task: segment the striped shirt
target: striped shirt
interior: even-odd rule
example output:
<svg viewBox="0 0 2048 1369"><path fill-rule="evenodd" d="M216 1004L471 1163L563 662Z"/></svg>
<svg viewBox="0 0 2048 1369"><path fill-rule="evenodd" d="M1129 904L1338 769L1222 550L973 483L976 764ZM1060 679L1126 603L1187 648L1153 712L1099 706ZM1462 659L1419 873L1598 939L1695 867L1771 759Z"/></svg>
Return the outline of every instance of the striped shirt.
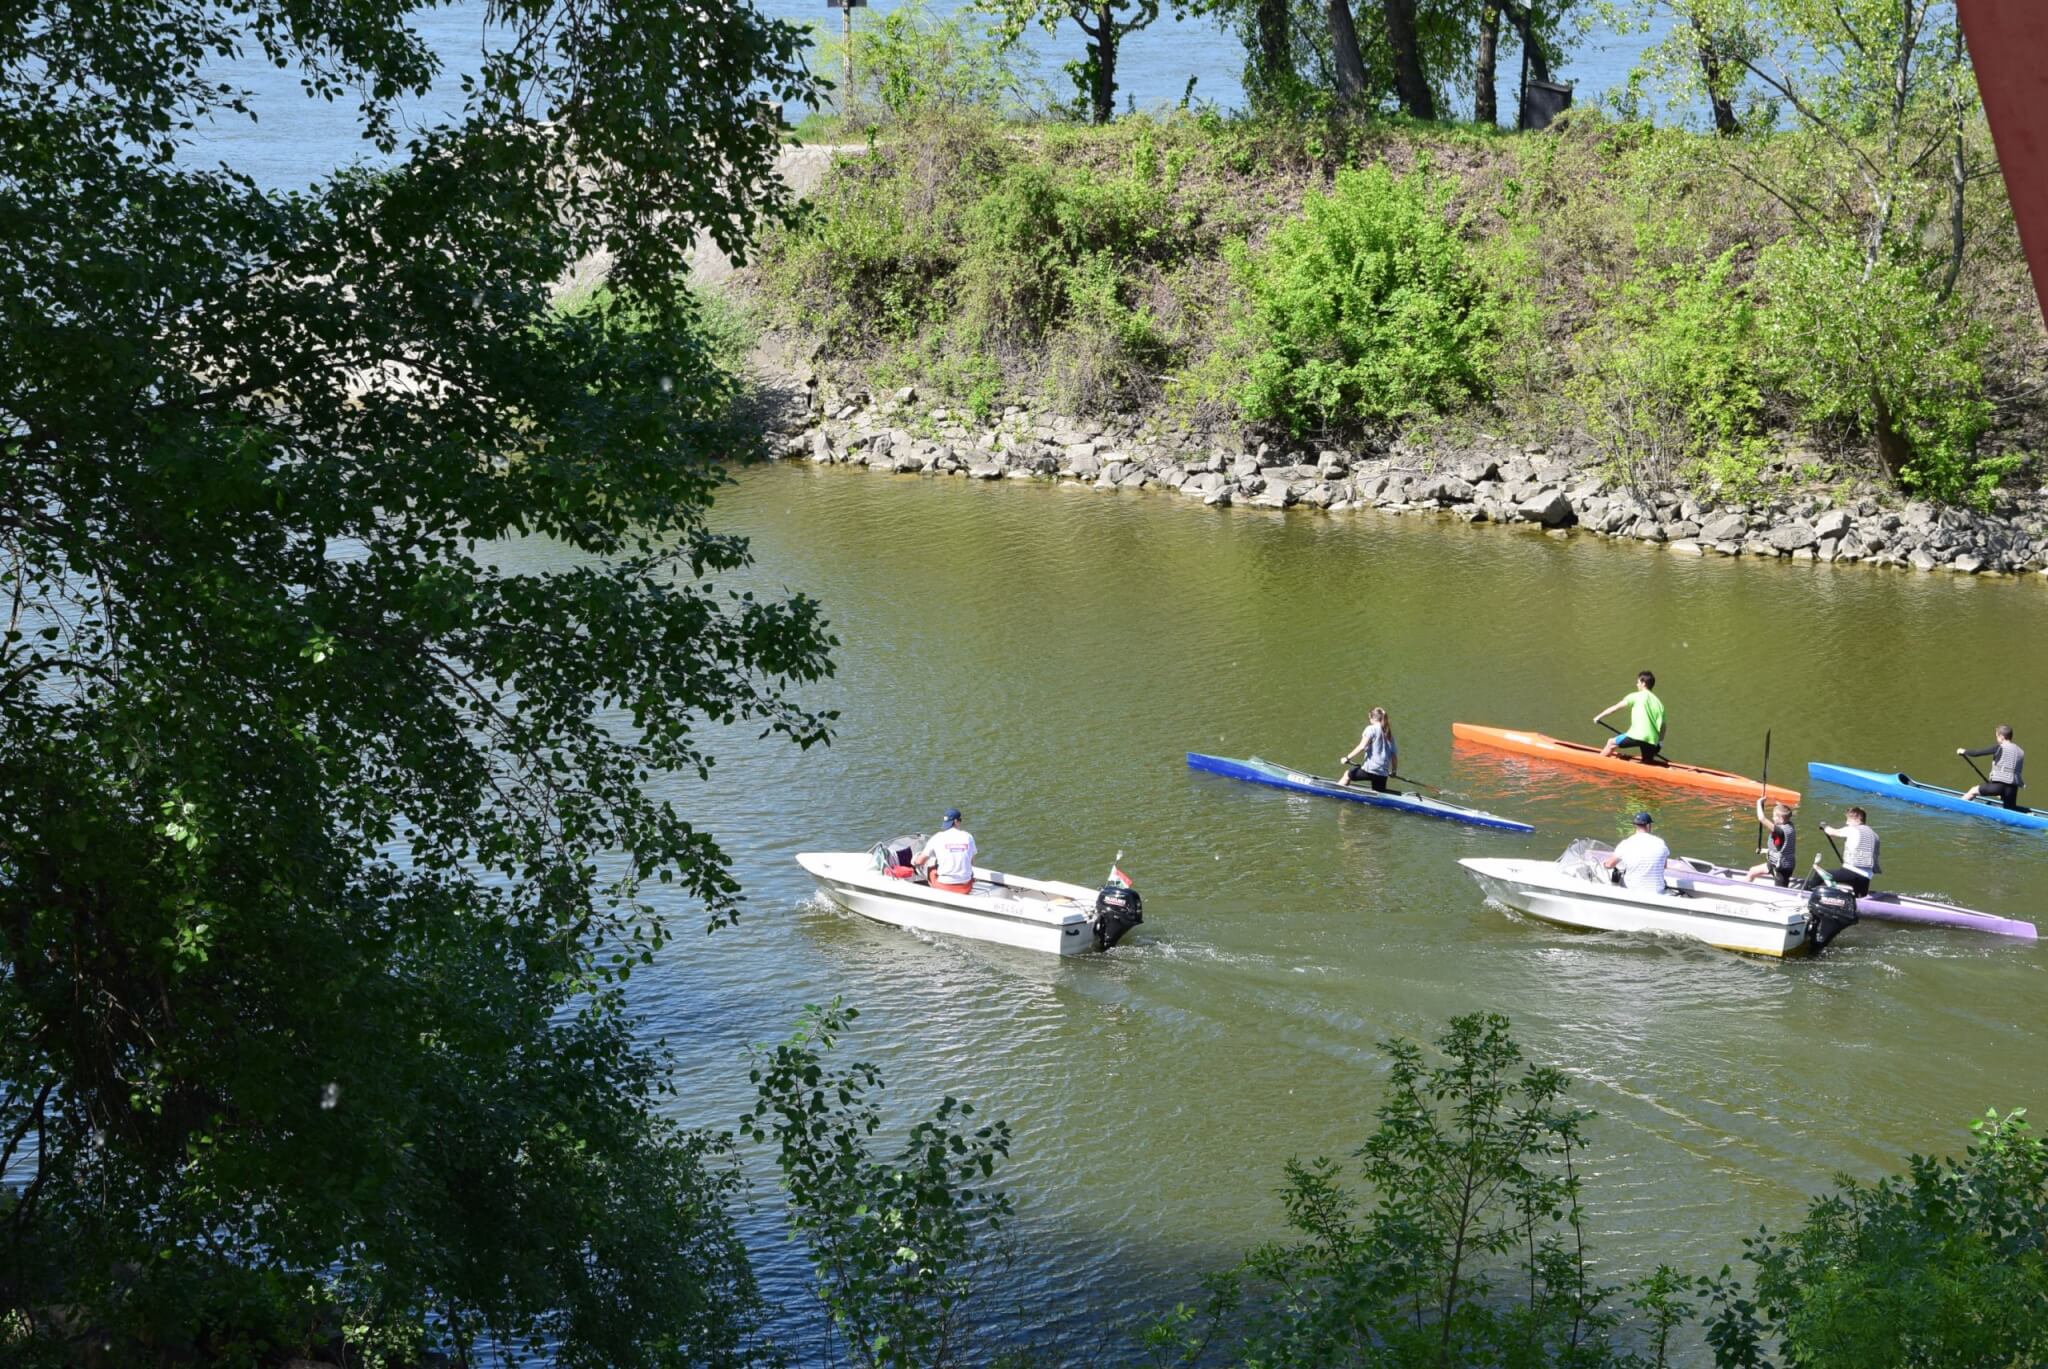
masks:
<svg viewBox="0 0 2048 1369"><path fill-rule="evenodd" d="M1964 756L1979 757L1989 756L1994 758L1989 776L1989 782L2020 786L2024 783L2021 777L2024 760L2024 751L2015 742L2001 741L1989 747L1963 751Z"/></svg>

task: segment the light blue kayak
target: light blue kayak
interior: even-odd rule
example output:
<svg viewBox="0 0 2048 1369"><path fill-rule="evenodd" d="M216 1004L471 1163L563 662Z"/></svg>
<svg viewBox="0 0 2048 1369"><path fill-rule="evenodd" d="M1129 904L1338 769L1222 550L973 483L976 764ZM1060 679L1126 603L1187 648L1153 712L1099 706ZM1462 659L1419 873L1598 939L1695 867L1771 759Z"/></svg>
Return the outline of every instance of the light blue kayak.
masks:
<svg viewBox="0 0 2048 1369"><path fill-rule="evenodd" d="M2048 814L2028 809L2007 810L1995 801L1969 800L1959 791L1915 780L1903 773L1874 771L1810 761L1808 768L1811 778L1849 788L1870 792L1928 807L1961 813L2013 826L2036 830L2048 830Z"/></svg>
<svg viewBox="0 0 2048 1369"><path fill-rule="evenodd" d="M1535 830L1531 825L1415 793L1375 792L1365 785L1343 786L1333 780L1291 769L1254 757L1244 760L1188 752L1186 759L1190 768L1278 788L1395 809L1429 817L1500 830L1527 833Z"/></svg>

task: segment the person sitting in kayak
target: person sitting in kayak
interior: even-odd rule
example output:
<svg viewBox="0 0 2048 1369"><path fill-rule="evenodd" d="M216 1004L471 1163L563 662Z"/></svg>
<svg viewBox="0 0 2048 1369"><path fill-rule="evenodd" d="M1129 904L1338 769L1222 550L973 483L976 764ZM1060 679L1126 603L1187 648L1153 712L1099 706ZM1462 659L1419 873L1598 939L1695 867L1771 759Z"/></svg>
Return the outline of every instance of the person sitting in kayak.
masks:
<svg viewBox="0 0 2048 1369"><path fill-rule="evenodd" d="M1600 724L1612 713L1625 708L1630 710L1628 728L1609 739L1601 753L1603 757L1612 757L1621 749L1634 748L1645 763L1658 763L1666 729L1665 707L1654 692L1655 675L1645 669L1637 675L1638 688L1596 716L1593 723Z"/></svg>
<svg viewBox="0 0 2048 1369"><path fill-rule="evenodd" d="M1840 829L1820 826L1823 833L1840 841L1843 865L1826 875L1822 872L1819 856L1815 855L1813 872L1803 886L1812 891L1831 881L1848 887L1859 897L1869 893L1874 876L1881 872L1878 834L1867 825L1867 814L1860 806L1846 809L1845 825Z"/></svg>
<svg viewBox="0 0 2048 1369"><path fill-rule="evenodd" d="M1619 870L1622 883L1627 889L1662 895L1668 892L1664 873L1671 854L1668 844L1652 832L1653 818L1648 811L1640 811L1633 817L1634 833L1620 842L1602 862L1603 868Z"/></svg>
<svg viewBox="0 0 2048 1369"><path fill-rule="evenodd" d="M1354 782L1364 780L1376 794L1388 792L1387 783L1397 768L1397 750L1389 716L1383 707L1373 707L1369 713L1369 722L1357 746L1340 758L1339 786L1347 787ZM1356 757L1361 763L1354 767L1351 763Z"/></svg>
<svg viewBox="0 0 2048 1369"><path fill-rule="evenodd" d="M972 893L974 877L973 869L976 847L973 837L960 826L961 814L957 808L949 808L944 812L941 830L927 841L923 851L914 858L912 867L926 871L927 881L933 888L960 894Z"/></svg>
<svg viewBox="0 0 2048 1369"><path fill-rule="evenodd" d="M1957 748L1957 755L1964 757L1993 757L1989 779L1963 793L1964 800L1974 800L1980 797L1998 800L2006 810L2019 810L2019 792L2024 783L2022 776L2024 752L2013 740L2013 730L2009 725L2001 724L1996 727L1994 744L1988 748L1971 749Z"/></svg>
<svg viewBox="0 0 2048 1369"><path fill-rule="evenodd" d="M1760 824L1768 822L1769 830L1765 845L1757 853L1767 857L1764 861L1750 868L1745 875L1751 883L1768 874L1777 887L1787 887L1791 882L1796 860L1796 828L1793 822L1793 809L1781 802L1773 805L1768 820L1765 815L1764 800L1760 795L1755 804L1756 816Z"/></svg>

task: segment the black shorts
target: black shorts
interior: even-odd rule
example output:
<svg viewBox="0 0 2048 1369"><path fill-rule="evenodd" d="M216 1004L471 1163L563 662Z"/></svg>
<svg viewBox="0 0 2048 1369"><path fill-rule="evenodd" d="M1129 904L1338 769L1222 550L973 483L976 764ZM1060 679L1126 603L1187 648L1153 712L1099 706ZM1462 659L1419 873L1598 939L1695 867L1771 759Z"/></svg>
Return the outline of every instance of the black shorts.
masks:
<svg viewBox="0 0 2048 1369"><path fill-rule="evenodd" d="M1773 866L1769 870L1774 885L1781 888L1787 887L1791 884L1793 872L1791 867L1780 868Z"/></svg>
<svg viewBox="0 0 2048 1369"><path fill-rule="evenodd" d="M1980 797L1998 800L2007 810L2014 810L2018 808L2019 787L2015 784L1996 781L1986 781L1981 783L1978 790Z"/></svg>
<svg viewBox="0 0 2048 1369"><path fill-rule="evenodd" d="M1645 762L1659 760L1662 745L1623 735L1616 743L1616 750L1638 750Z"/></svg>
<svg viewBox="0 0 2048 1369"><path fill-rule="evenodd" d="M1368 783L1373 792L1385 792L1387 788L1388 775L1369 773L1359 767L1353 766L1346 771L1346 779L1354 783L1363 781Z"/></svg>

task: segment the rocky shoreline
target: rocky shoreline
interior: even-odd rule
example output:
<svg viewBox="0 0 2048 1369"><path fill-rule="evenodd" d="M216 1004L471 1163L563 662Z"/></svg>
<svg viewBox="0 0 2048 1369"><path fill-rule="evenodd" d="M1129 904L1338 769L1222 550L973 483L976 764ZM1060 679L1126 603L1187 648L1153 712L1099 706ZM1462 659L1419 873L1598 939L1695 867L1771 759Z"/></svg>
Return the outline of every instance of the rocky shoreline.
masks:
<svg viewBox="0 0 2048 1369"><path fill-rule="evenodd" d="M774 456L902 474L1076 482L1102 490L1159 488L1206 506L1433 512L1467 521L1537 525L1560 537L1584 533L1662 545L1673 554L1747 556L1986 574L2048 574L2048 509L2039 497L2009 498L1994 513L1865 493L1846 500L1819 491L1760 504L1706 507L1694 493L1619 488L1602 472L1541 447L1487 439L1446 452L1398 442L1378 453L1229 446L1210 433L1059 418L1012 406L982 421L955 407L921 405L914 387L878 397L857 389L833 395L810 376L779 387L791 400L769 441Z"/></svg>

